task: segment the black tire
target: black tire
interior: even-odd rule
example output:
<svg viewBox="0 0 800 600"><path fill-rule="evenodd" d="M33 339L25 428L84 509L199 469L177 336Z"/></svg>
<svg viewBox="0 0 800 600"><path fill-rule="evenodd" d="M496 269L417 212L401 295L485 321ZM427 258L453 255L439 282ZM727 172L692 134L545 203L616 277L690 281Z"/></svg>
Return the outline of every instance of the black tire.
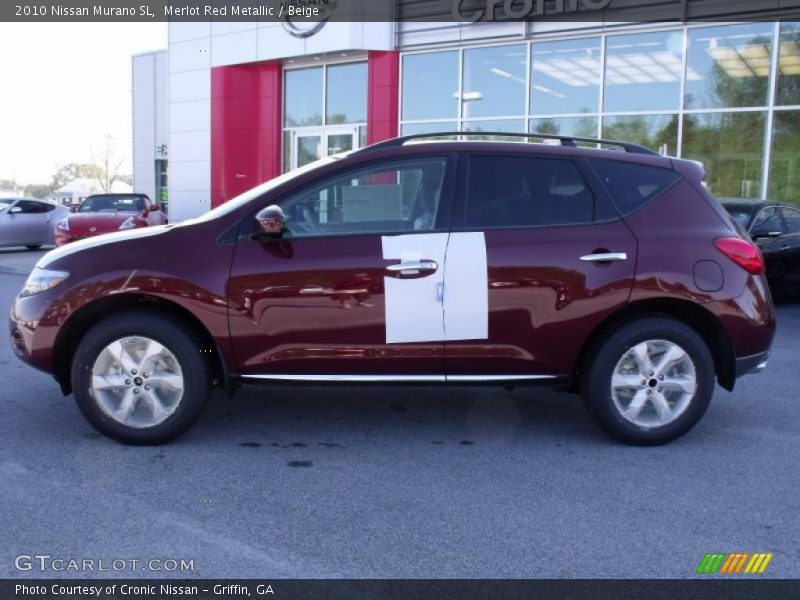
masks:
<svg viewBox="0 0 800 600"><path fill-rule="evenodd" d="M164 316L149 310L132 310L106 317L89 330L79 343L72 362L71 375L72 388L79 408L88 421L101 433L120 442L137 445L154 445L166 443L185 433L196 421L200 415L211 391L211 368L201 353L204 345L191 330L175 323ZM173 413L161 423L146 428L131 427L112 418L102 410L90 391L92 370L99 355L112 342L129 336L143 336L159 342L172 353L179 364L183 375L183 393Z"/></svg>
<svg viewBox="0 0 800 600"><path fill-rule="evenodd" d="M26 248L33 251L38 250L41 246L41 244L34 244L32 245L26 245Z"/></svg>
<svg viewBox="0 0 800 600"><path fill-rule="evenodd" d="M607 338L596 345L588 354L590 358L582 370L581 388L585 405L597 424L607 433L618 440L633 445L660 445L674 440L691 430L705 413L714 391L715 379L714 361L708 348L701 336L685 323L671 318L654 316L640 318L630 322L615 331ZM694 368L696 388L684 411L674 420L662 426L645 427L637 424L626 418L617 406L612 396L612 377L618 364L629 350L641 343L652 340L662 340L677 345L688 355ZM651 383L652 379L642 386L646 394Z"/></svg>

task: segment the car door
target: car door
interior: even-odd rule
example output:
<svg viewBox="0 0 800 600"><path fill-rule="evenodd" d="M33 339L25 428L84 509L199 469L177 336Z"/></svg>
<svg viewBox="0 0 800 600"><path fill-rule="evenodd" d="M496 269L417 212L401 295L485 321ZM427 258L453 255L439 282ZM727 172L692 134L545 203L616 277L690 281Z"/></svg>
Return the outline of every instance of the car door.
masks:
<svg viewBox="0 0 800 600"><path fill-rule="evenodd" d="M444 325L442 297L444 263L448 237L453 176L452 157L433 156L380 162L322 178L280 198L265 199L262 204L278 203L285 215L286 231L281 240L257 238L253 214L243 222L235 251L229 284L229 324L239 372L246 377L301 379L403 379L444 380Z"/></svg>
<svg viewBox="0 0 800 600"><path fill-rule="evenodd" d="M766 275L773 290L784 288L787 270L786 259L786 253L782 246L786 244L784 224L779 206L770 206L760 209L753 219L749 229L750 235L761 251L765 261L766 269Z"/></svg>
<svg viewBox="0 0 800 600"><path fill-rule="evenodd" d="M782 208L785 234L778 241L778 251L785 261L786 273L785 278L788 286L795 290L800 289L800 210L787 207Z"/></svg>
<svg viewBox="0 0 800 600"><path fill-rule="evenodd" d="M48 234L47 230L48 218L44 204L35 200L27 199L19 199L8 211L9 218L7 224L8 239L9 243L22 245L27 244L40 244L48 241Z"/></svg>
<svg viewBox="0 0 800 600"><path fill-rule="evenodd" d="M526 154L472 154L457 192L452 239L464 233L481 234L485 241L485 263L472 271L472 277L481 279L488 294L488 327L483 339L448 340L446 344L446 365L448 381L500 378L543 378L571 373L580 348L580 343L609 314L627 303L635 272L637 240L601 194L587 182L587 168L570 159ZM456 257L451 239L447 267ZM447 302L456 302L446 286ZM477 312L465 319L479 319ZM461 303L469 303L471 298L463 297Z"/></svg>

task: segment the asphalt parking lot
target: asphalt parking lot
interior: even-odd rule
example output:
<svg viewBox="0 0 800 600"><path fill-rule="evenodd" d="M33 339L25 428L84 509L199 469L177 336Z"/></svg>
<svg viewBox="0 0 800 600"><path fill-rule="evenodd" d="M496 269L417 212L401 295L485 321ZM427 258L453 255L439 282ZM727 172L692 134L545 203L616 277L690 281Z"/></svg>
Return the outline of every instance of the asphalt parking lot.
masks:
<svg viewBox="0 0 800 600"><path fill-rule="evenodd" d="M193 572L124 572L111 575L152 577L445 578L638 578L691 577L706 552L774 552L764 577L800 577L800 302L783 302L778 306L779 328L771 362L764 374L741 379L734 394L718 388L707 415L691 433L671 445L657 448L629 448L609 440L595 428L575 396L544 388L491 389L449 388L318 388L266 387L241 391L232 401L217 394L198 425L181 439L165 447L126 447L97 435L49 377L17 361L5 340L0 353L0 577L106 575L102 573L16 571L16 556L39 553L67 559L193 559ZM0 308L6 316L13 298L40 253L0 249Z"/></svg>

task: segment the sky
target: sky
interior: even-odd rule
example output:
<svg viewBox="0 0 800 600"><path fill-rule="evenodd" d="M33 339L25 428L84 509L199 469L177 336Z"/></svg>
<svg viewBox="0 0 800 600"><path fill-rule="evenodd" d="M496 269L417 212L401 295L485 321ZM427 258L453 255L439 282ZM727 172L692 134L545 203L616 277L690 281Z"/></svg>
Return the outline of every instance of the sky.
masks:
<svg viewBox="0 0 800 600"><path fill-rule="evenodd" d="M0 179L15 179L20 185L49 183L57 168L66 163L87 163L105 154L107 135L112 137L116 156L125 160L120 173L131 174L132 143L131 138L131 56L137 53L167 48L167 23L0 23Z"/></svg>

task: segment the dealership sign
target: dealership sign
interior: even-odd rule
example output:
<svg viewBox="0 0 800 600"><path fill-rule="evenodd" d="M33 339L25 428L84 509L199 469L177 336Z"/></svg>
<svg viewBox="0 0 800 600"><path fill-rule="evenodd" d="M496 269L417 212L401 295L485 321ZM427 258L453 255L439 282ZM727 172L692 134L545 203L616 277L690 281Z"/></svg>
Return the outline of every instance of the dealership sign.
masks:
<svg viewBox="0 0 800 600"><path fill-rule="evenodd" d="M337 0L285 0L281 12L283 16L282 24L286 32L297 38L308 38L319 32L327 23L331 16L331 12L336 8Z"/></svg>
<svg viewBox="0 0 800 600"><path fill-rule="evenodd" d="M476 7L476 3L463 0L454 0L451 13L455 20L465 22L508 20L523 20L541 16L566 16L577 12L598 11L608 8L613 0L557 0L547 3L543 0L481 0ZM498 10L503 11L499 16Z"/></svg>

